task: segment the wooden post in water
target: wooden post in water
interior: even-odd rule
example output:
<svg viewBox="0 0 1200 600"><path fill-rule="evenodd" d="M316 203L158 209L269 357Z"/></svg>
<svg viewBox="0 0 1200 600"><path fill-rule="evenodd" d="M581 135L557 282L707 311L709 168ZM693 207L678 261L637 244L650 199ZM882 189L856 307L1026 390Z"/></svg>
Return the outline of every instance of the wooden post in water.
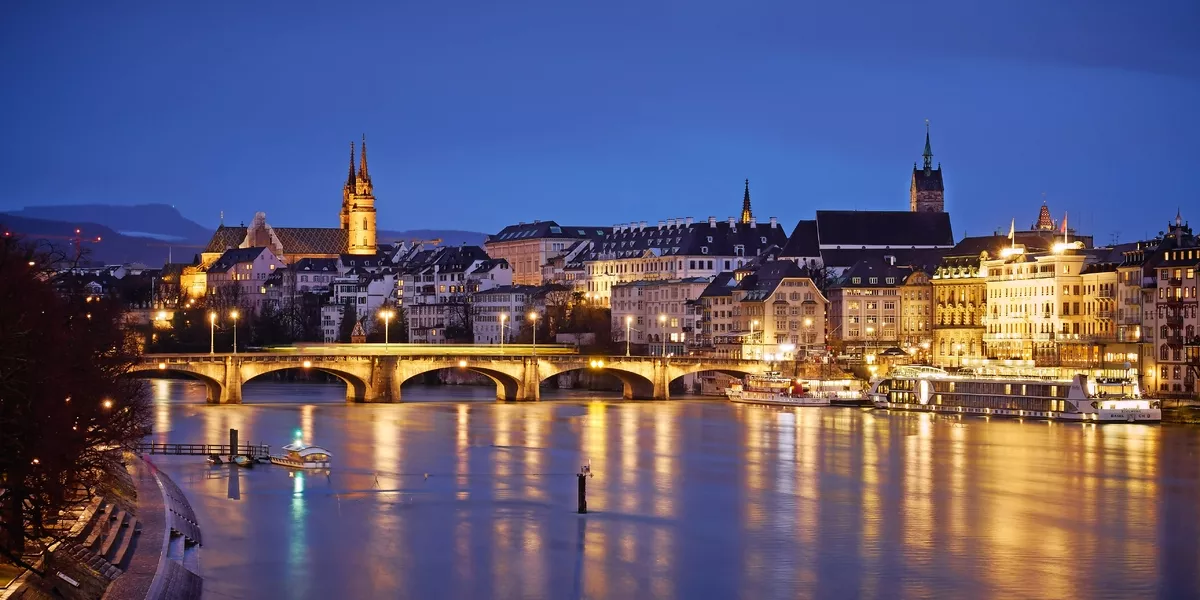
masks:
<svg viewBox="0 0 1200 600"><path fill-rule="evenodd" d="M229 436L230 454L229 459L231 462L238 453L238 437L239 433L237 429L231 428L229 430Z"/></svg>
<svg viewBox="0 0 1200 600"><path fill-rule="evenodd" d="M578 495L578 507L577 512L580 514L587 514L586 489L586 480L590 472L590 467L586 465L581 467L580 471L577 475Z"/></svg>

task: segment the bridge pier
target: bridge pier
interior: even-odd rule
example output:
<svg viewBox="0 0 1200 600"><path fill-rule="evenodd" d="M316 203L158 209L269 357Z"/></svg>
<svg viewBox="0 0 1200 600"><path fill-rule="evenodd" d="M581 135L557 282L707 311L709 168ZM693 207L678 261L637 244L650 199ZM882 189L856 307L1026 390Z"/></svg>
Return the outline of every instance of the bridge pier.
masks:
<svg viewBox="0 0 1200 600"><path fill-rule="evenodd" d="M540 401L540 385L541 381L540 372L540 360L536 357L528 357L523 360L522 378L519 386L516 392L516 397L511 399L518 401Z"/></svg>
<svg viewBox="0 0 1200 600"><path fill-rule="evenodd" d="M226 356L224 360L224 380L221 385L221 392L218 403L223 404L242 404L242 389L241 364L239 360L232 356Z"/></svg>
<svg viewBox="0 0 1200 600"><path fill-rule="evenodd" d="M398 359L393 356L374 357L372 360L369 378L366 382L363 398L347 398L348 401L352 401L372 403L393 403L401 401L400 383L397 373Z"/></svg>

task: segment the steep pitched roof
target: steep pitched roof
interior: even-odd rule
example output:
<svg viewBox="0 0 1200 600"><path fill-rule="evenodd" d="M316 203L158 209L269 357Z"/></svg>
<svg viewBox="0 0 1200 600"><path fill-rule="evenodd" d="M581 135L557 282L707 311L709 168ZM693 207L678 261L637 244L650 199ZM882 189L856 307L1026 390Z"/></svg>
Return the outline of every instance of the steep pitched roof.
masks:
<svg viewBox="0 0 1200 600"><path fill-rule="evenodd" d="M225 272L232 268L239 263L252 262L261 255L266 248L264 247L252 247L250 248L239 248L228 250L221 255L207 270L210 272Z"/></svg>
<svg viewBox="0 0 1200 600"><path fill-rule="evenodd" d="M285 255L321 254L336 255L344 253L348 246L348 231L338 228L300 228L272 227L271 229L278 238ZM222 252L229 249L238 248L247 236L247 227L231 227L221 226L214 233L203 252L209 253Z"/></svg>
<svg viewBox="0 0 1200 600"><path fill-rule="evenodd" d="M817 257L821 256L817 224L816 220L801 220L797 224L779 256L786 258L811 257Z"/></svg>
<svg viewBox="0 0 1200 600"><path fill-rule="evenodd" d="M903 285L907 277L913 273L913 268L890 264L879 258L872 257L858 262L845 273L835 287L848 288L871 288ZM877 279L872 283L871 278ZM891 278L890 283L887 278Z"/></svg>
<svg viewBox="0 0 1200 600"><path fill-rule="evenodd" d="M247 227L229 227L221 225L214 233L208 244L202 252L209 253L223 252L230 249L238 247L244 239L247 231Z"/></svg>
<svg viewBox="0 0 1200 600"><path fill-rule="evenodd" d="M816 217L818 238L822 248L850 248L866 246L885 246L893 248L907 248L924 246L953 247L954 241L949 213L939 212L881 211L817 211Z"/></svg>
<svg viewBox="0 0 1200 600"><path fill-rule="evenodd" d="M727 271L717 274L699 296L703 297L729 296L738 283L734 278L734 273Z"/></svg>
<svg viewBox="0 0 1200 600"><path fill-rule="evenodd" d="M509 225L496 234L487 237L486 243L495 243L515 241L528 239L551 238L559 239L600 238L611 232L612 227L590 226L560 226L556 221L537 221L530 223L522 223L515 225Z"/></svg>
<svg viewBox="0 0 1200 600"><path fill-rule="evenodd" d="M781 247L787 244L786 233L777 224L761 223L754 225L736 223L732 225L726 221L706 221L689 224L685 222L654 227L622 228L597 241L582 260L595 260L633 258L643 256L648 252L657 256L735 256L735 247L739 246L743 248L742 256L753 257L773 245Z"/></svg>
<svg viewBox="0 0 1200 600"><path fill-rule="evenodd" d="M338 259L326 258L304 258L294 263L290 268L297 272L328 272L330 273L337 272L337 267Z"/></svg>

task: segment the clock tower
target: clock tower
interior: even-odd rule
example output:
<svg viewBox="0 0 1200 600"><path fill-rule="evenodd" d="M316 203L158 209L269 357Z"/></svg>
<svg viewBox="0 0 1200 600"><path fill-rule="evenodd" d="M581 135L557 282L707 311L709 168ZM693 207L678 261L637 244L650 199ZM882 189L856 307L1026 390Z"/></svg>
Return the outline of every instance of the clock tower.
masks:
<svg viewBox="0 0 1200 600"><path fill-rule="evenodd" d="M923 155L923 165L919 167L914 164L910 188L910 212L944 212L944 189L942 171L940 163L934 169L932 165L932 154L929 131L929 121L926 119L926 137Z"/></svg>

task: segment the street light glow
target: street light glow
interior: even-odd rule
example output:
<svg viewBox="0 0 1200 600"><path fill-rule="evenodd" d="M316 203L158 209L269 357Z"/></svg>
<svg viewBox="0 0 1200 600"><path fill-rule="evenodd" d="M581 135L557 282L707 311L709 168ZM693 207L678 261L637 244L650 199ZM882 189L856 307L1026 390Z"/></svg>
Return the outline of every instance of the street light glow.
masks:
<svg viewBox="0 0 1200 600"><path fill-rule="evenodd" d="M538 313L534 312L536 311L531 311L528 315L528 319L531 321L536 321L539 317Z"/></svg>

